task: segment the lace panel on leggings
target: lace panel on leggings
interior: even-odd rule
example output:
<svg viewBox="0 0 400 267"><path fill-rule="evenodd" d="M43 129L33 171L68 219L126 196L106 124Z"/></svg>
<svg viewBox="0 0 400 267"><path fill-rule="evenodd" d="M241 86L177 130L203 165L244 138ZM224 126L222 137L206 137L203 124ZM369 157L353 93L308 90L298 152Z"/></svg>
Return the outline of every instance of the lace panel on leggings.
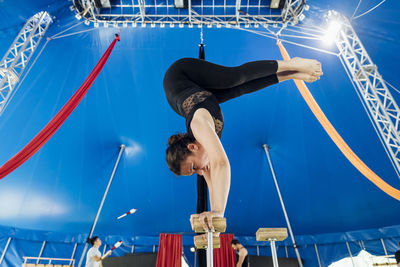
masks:
<svg viewBox="0 0 400 267"><path fill-rule="evenodd" d="M193 107L199 103L203 102L206 98L212 95L212 93L207 91L199 91L201 92L197 92L191 95L184 100L182 104L182 109L183 109L185 113L185 117L187 117L190 112L193 108Z"/></svg>
<svg viewBox="0 0 400 267"><path fill-rule="evenodd" d="M190 112L194 107L196 105L204 101L210 96L212 95L212 93L208 91L201 91L195 93L191 95L183 101L182 106L182 108L185 114L186 118ZM214 121L215 126L215 130L218 136L222 132L223 126L224 125L222 121L212 116Z"/></svg>

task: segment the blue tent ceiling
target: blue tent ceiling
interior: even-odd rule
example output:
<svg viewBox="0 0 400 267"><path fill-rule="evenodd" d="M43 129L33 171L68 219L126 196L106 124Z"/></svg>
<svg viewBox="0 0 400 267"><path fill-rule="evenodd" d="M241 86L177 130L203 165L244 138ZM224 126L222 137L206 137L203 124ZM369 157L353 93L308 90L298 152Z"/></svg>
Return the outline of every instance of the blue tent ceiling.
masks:
<svg viewBox="0 0 400 267"><path fill-rule="evenodd" d="M168 136L184 129L184 120L173 112L166 101L162 86L163 75L170 64L182 57L197 57L199 37L199 29L123 28L120 39L104 69L83 101L51 140L33 157L21 167L0 182L0 225L72 233L86 233L90 228L117 156L120 143L127 146L102 212L96 232L106 234L137 235L156 235L160 232L190 232L189 215L196 210L196 179L192 177L176 177L170 173L165 163L165 149ZM285 223L262 146L266 142L271 148L271 156L295 234L316 234L374 228L400 224L400 204L383 193L361 175L344 157L325 133L306 105L292 82L286 82L222 105L226 123L222 140L232 166L232 181L226 216L228 220L228 231L240 235L253 235L259 226L283 226ZM0 164L4 163L24 146L54 115L78 88L110 43L117 28L99 28L89 32L50 41L0 120ZM325 75L320 81L309 85L312 94L338 131L365 163L394 187L400 188L400 182L338 58L287 44L288 53L298 56L316 58L322 62ZM400 2L388 1L371 13L354 21L353 25L384 78L399 88L397 69L400 46ZM259 59L279 59L280 55L274 41L246 32L230 29L205 28L206 58L212 62L232 66ZM47 10L56 18L46 35L51 36L77 23L73 13L68 8L71 3L62 1L6 1L0 1L0 52L4 54L27 18L42 10ZM323 15L332 8L350 17L359 1L307 1L311 9L306 13L308 21L319 24ZM120 221L114 220L117 216L134 207L138 209L137 214ZM373 6L377 1L363 1L359 13ZM73 31L87 30L89 26L81 25ZM398 100L398 93L392 92Z"/></svg>

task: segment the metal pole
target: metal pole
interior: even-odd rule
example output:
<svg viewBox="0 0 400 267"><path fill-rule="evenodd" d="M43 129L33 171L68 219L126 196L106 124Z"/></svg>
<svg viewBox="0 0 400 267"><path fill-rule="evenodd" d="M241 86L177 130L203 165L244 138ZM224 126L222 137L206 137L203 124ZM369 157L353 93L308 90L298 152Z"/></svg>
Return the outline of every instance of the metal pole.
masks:
<svg viewBox="0 0 400 267"><path fill-rule="evenodd" d="M288 258L288 250L286 244L285 246L285 250L286 258Z"/></svg>
<svg viewBox="0 0 400 267"><path fill-rule="evenodd" d="M46 240L45 242L44 240L39 254L38 258L36 262L36 264L39 264L41 256L42 256L43 251L46 244Z"/></svg>
<svg viewBox="0 0 400 267"><path fill-rule="evenodd" d="M132 255L134 252L134 247L136 246L132 245L131 252Z"/></svg>
<svg viewBox="0 0 400 267"><path fill-rule="evenodd" d="M283 199L281 194L276 176L273 167L271 159L269 153L269 147L265 144L264 143L263 147L267 156L269 165L270 167L271 173L273 177L276 188L280 201L284 215L287 225L292 241L294 247L298 262L300 267L303 267L303 265L297 246L288 216L286 210Z"/></svg>
<svg viewBox="0 0 400 267"><path fill-rule="evenodd" d="M352 254L350 248L349 244L347 241L346 244L349 254L350 257L352 262L352 266L355 267L355 266Z"/></svg>
<svg viewBox="0 0 400 267"><path fill-rule="evenodd" d="M363 240L360 240L359 243L359 245L362 250L366 250Z"/></svg>
<svg viewBox="0 0 400 267"><path fill-rule="evenodd" d="M382 238L380 239L384 250L385 255L387 256L388 255L386 247L383 239Z"/></svg>
<svg viewBox="0 0 400 267"><path fill-rule="evenodd" d="M319 266L320 267L322 267L319 254L318 248L316 244L314 244L315 250L316 253Z"/></svg>
<svg viewBox="0 0 400 267"><path fill-rule="evenodd" d="M121 144L120 149L118 157L111 175L107 186L105 191L101 202L99 207L95 218L91 229L88 238L91 238L93 233L99 217L104 203L105 199L107 195L112 182L117 168L119 164L120 159L124 150L125 150L125 145ZM78 264L78 267L81 267L86 252L88 247L88 243L86 242L84 249L81 256L80 260Z"/></svg>
<svg viewBox="0 0 400 267"><path fill-rule="evenodd" d="M194 267L197 267L196 262L197 264L197 250L195 247L194 256Z"/></svg>
<svg viewBox="0 0 400 267"><path fill-rule="evenodd" d="M259 246L257 244L257 256L261 255L260 254L259 250Z"/></svg>
<svg viewBox="0 0 400 267"><path fill-rule="evenodd" d="M4 259L10 243L12 238L10 236L7 241L6 245L0 258L0 263L1 265Z"/></svg>
<svg viewBox="0 0 400 267"><path fill-rule="evenodd" d="M74 262L74 257L76 252L77 246L79 244L75 243L71 257L70 265L72 265L73 260Z"/></svg>
<svg viewBox="0 0 400 267"><path fill-rule="evenodd" d="M190 25L192 23L192 19L191 14L192 16L191 12L192 14L192 5L191 0L188 0L188 7L189 21Z"/></svg>
<svg viewBox="0 0 400 267"><path fill-rule="evenodd" d="M207 267L213 267L213 232L210 230L208 230L207 233L207 237L208 241L207 250L206 257L207 255Z"/></svg>
<svg viewBox="0 0 400 267"><path fill-rule="evenodd" d="M275 267L279 267L277 256L276 248L275 243L276 240L274 239L270 239L269 241L271 246L271 250L272 256L273 266Z"/></svg>

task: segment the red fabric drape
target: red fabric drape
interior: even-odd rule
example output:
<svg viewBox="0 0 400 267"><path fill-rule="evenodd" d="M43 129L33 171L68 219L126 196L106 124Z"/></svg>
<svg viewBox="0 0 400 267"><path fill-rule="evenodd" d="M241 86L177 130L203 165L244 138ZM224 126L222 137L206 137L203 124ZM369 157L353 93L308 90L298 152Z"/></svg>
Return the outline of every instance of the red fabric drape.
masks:
<svg viewBox="0 0 400 267"><path fill-rule="evenodd" d="M116 41L119 41L119 37L117 34L114 40L103 55L88 77L78 90L47 125L18 153L4 164L0 169L0 180L12 172L26 161L38 151L55 133L79 104L88 91L102 69L107 61L115 45Z"/></svg>
<svg viewBox="0 0 400 267"><path fill-rule="evenodd" d="M182 235L176 234L160 234L159 247L157 259L156 267L182 267L182 262L181 262L183 250L182 249Z"/></svg>
<svg viewBox="0 0 400 267"><path fill-rule="evenodd" d="M231 246L231 242L234 238L234 234L221 234L220 237L220 244L221 244L219 249L214 249L214 266L217 267L235 267L236 265L236 258L235 253Z"/></svg>

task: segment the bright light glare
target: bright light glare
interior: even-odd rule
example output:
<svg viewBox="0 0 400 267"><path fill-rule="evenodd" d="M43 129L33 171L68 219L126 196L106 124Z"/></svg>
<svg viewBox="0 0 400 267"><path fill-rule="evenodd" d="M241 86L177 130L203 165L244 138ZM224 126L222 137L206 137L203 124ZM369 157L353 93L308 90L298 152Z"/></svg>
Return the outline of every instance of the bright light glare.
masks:
<svg viewBox="0 0 400 267"><path fill-rule="evenodd" d="M125 150L126 156L131 157L136 156L143 151L140 145L134 141L129 138L125 137L121 137L121 143L122 143L126 146Z"/></svg>
<svg viewBox="0 0 400 267"><path fill-rule="evenodd" d="M65 214L67 211L67 207L58 201L54 198L33 190L28 195L23 191L19 189L7 188L7 191L0 191L0 219L8 219L17 218L22 220L30 218L38 218L43 216L49 219L51 216L56 217Z"/></svg>
<svg viewBox="0 0 400 267"><path fill-rule="evenodd" d="M331 21L329 24L329 26L325 34L322 39L323 42L327 44L330 44L334 42L342 26L342 24L338 21Z"/></svg>

